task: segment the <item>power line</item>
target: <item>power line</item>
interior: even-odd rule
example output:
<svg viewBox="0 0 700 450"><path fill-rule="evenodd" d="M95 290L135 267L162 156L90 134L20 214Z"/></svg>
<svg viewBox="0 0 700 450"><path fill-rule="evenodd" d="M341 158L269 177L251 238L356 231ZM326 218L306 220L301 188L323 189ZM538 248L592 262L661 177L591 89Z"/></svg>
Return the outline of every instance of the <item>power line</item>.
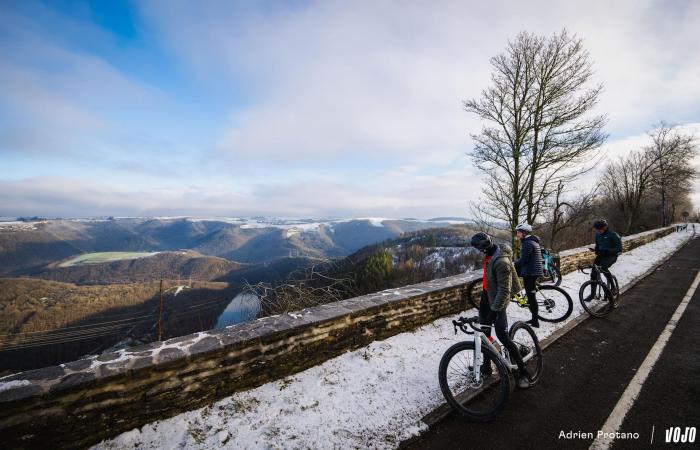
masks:
<svg viewBox="0 0 700 450"><path fill-rule="evenodd" d="M124 328L131 327L142 324L149 323L153 315L147 315L145 319L125 321L116 321L121 323L105 326L71 331L63 333L45 334L40 336L24 337L19 337L18 339L6 340L3 342L11 344L0 347L0 351L7 351L53 345L90 339L119 334ZM178 310L173 311L166 315L166 319L170 320L190 315L194 312L197 314L222 306L216 303L226 299L220 299L186 307L186 311Z"/></svg>
<svg viewBox="0 0 700 450"><path fill-rule="evenodd" d="M137 316L129 316L124 319L111 320L99 322L93 322L81 325L76 325L68 327L63 327L46 330L30 331L12 334L11 336L14 336L42 334L67 330L88 328L120 322L128 322L139 318L156 317L155 310L153 312L145 315ZM195 308L202 305L217 304L228 299L227 297L223 297L216 299L208 300L198 304L184 307L185 309L190 308Z"/></svg>

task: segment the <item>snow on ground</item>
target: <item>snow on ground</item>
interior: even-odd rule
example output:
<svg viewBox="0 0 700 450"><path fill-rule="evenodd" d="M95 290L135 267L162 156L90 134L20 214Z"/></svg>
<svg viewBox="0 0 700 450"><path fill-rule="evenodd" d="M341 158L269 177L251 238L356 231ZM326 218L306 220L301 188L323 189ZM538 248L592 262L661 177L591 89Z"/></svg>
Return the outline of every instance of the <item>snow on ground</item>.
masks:
<svg viewBox="0 0 700 450"><path fill-rule="evenodd" d="M411 332L404 333L339 356L319 365L281 380L233 395L206 407L192 411L130 431L96 445L94 449L135 449L178 448L191 449L362 448L385 449L396 448L400 442L426 430L421 418L444 402L437 379L439 361L445 350L455 342L467 338L462 334L455 336L451 322L454 317L445 317ZM692 233L674 233L661 239L623 254L612 269L623 287L675 251L691 237ZM584 312L578 300L578 287L589 277L579 272L565 275L562 284L574 301L574 310L567 322ZM508 311L510 322L529 319L529 311L511 303ZM536 332L542 340L564 324L544 324ZM476 314L472 309L467 315Z"/></svg>
<svg viewBox="0 0 700 450"><path fill-rule="evenodd" d="M1 392L8 389L15 388L21 386L29 385L32 383L28 380L11 380L13 381L5 382L0 382L0 392Z"/></svg>

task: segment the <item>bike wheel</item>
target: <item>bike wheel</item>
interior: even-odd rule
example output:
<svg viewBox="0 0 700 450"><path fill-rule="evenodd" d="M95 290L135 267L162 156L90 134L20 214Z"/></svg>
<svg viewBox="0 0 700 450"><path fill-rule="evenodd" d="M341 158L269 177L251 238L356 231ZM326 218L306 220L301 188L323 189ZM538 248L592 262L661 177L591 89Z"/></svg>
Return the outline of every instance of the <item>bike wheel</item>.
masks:
<svg viewBox="0 0 700 450"><path fill-rule="evenodd" d="M611 274L612 279L612 283L609 287L614 298L616 303L619 297L620 292L619 291L619 284L617 278L613 275Z"/></svg>
<svg viewBox="0 0 700 450"><path fill-rule="evenodd" d="M509 370L492 350L484 346L481 347L483 359L481 373L491 371L491 376L482 376L478 383L473 375L474 359L474 342L459 342L448 349L442 357L439 368L439 381L442 392L446 400L454 410L471 420L480 421L490 421L500 412L507 402L511 391L511 386Z"/></svg>
<svg viewBox="0 0 700 450"><path fill-rule="evenodd" d="M609 314L614 308L614 297L606 284L595 280L589 280L582 285L579 291L579 298L584 310L594 317L603 317Z"/></svg>
<svg viewBox="0 0 700 450"><path fill-rule="evenodd" d="M531 357L525 364L531 376L531 383L536 383L540 377L543 365L542 352L539 342L535 332L529 325L522 321L518 321L512 325L509 332L509 336L518 348L520 355L524 358L531 354ZM511 357L511 361L515 364L515 359Z"/></svg>
<svg viewBox="0 0 700 450"><path fill-rule="evenodd" d="M554 285L539 285L535 294L538 305L538 311L537 315L539 320L556 323L566 320L571 314L573 310L573 301L567 292L560 288Z"/></svg>
<svg viewBox="0 0 700 450"><path fill-rule="evenodd" d="M466 289L466 295L470 304L477 309L479 309L481 296L482 279L480 278L469 283Z"/></svg>
<svg viewBox="0 0 700 450"><path fill-rule="evenodd" d="M562 276L560 270L556 268L552 268L554 269L551 269L552 281L555 287L560 285L562 280Z"/></svg>

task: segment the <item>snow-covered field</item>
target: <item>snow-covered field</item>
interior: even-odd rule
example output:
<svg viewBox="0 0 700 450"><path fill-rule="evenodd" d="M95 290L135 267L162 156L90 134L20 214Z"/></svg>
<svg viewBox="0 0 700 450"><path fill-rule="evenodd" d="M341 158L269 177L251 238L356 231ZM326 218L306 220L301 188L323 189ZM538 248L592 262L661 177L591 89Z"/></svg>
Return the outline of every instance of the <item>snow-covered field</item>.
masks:
<svg viewBox="0 0 700 450"><path fill-rule="evenodd" d="M443 352L456 341L464 339L464 335L454 335L450 317L445 317L416 330L373 343L362 349L347 353L295 375L231 396L206 407L192 411L130 431L96 445L93 449L172 449L176 448L195 449L225 448L229 449L322 448L396 448L400 442L423 431L426 427L421 418L444 402L437 380L438 365ZM622 255L612 270L624 287L675 251L693 236L682 232L670 235ZM578 287L589 276L576 272L564 276L562 287L568 291L574 301L574 312L567 322L584 313L578 300ZM511 322L529 319L529 311L511 303L508 312ZM564 324L543 324L536 332L542 340Z"/></svg>

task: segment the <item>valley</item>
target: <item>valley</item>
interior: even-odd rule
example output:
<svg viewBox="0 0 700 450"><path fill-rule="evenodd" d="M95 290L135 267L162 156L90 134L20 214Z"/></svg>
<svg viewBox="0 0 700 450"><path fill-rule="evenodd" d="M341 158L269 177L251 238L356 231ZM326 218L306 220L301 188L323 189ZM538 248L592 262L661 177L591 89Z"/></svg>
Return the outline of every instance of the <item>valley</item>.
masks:
<svg viewBox="0 0 700 450"><path fill-rule="evenodd" d="M354 277L355 272L362 272L375 254L389 251L394 269L388 277L353 279L353 288L344 290L340 295L348 297L360 292L449 274L466 269L473 257L464 248L469 226L456 224L454 220L436 221L429 220L368 218L344 220L279 219L258 217L244 219L148 218L70 219L0 222L0 373L50 365L112 349L229 325L300 306L295 302L274 304L258 301L256 295L245 288L255 285L277 286L282 282L303 281L311 266L332 276ZM328 298L309 296L308 305L328 302ZM162 308L160 302L160 283L162 279L164 295Z"/></svg>

